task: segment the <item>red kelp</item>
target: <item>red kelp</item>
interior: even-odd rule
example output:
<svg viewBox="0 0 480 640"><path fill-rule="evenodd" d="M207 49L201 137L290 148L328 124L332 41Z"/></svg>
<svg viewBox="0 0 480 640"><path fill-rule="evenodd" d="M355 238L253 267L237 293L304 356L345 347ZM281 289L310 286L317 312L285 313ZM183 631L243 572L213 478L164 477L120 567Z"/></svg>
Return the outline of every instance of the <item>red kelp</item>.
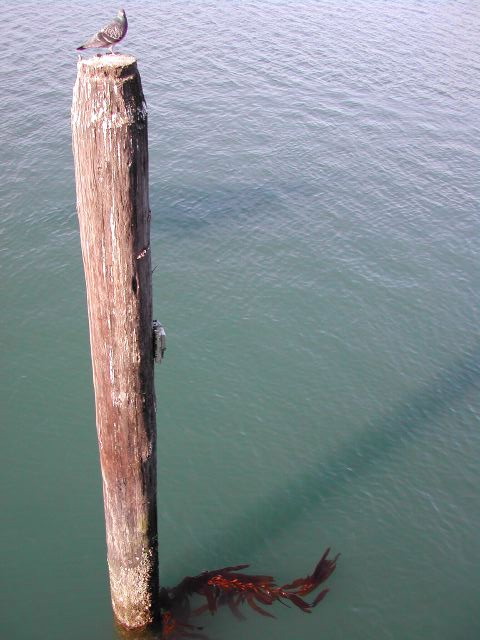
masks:
<svg viewBox="0 0 480 640"><path fill-rule="evenodd" d="M239 571L248 568L246 564L227 567L211 571L206 571L196 576L186 576L174 589L162 588L160 595L160 605L163 611L163 638L183 637L198 638L206 638L201 632L201 627L197 627L187 622L192 617L208 611L213 615L221 605L227 605L237 618L245 619L239 607L245 603L258 613L265 616L276 617L264 608L278 601L284 604L291 603L304 612L309 613L325 596L330 589L324 588L310 604L303 598L312 592L330 576L335 569L338 555L331 559L327 558L331 549L327 549L316 566L312 574L279 587L272 576L262 575L250 575ZM206 599L206 603L195 609L191 609L190 598L196 594Z"/></svg>

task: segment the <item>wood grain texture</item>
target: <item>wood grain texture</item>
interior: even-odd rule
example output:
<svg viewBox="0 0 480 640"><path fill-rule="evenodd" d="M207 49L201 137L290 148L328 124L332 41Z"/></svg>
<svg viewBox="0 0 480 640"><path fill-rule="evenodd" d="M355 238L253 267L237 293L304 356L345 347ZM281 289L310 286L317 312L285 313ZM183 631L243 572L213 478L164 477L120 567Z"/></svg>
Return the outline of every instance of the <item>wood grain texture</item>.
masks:
<svg viewBox="0 0 480 640"><path fill-rule="evenodd" d="M107 548L112 604L116 618L124 627L135 628L145 626L154 620L159 587L157 542L155 397L153 379L151 260L150 253L150 213L148 195L148 158L147 115L140 77L135 59L124 55L107 55L79 61L72 108L72 126L78 213L86 285L97 426L105 511Z"/></svg>

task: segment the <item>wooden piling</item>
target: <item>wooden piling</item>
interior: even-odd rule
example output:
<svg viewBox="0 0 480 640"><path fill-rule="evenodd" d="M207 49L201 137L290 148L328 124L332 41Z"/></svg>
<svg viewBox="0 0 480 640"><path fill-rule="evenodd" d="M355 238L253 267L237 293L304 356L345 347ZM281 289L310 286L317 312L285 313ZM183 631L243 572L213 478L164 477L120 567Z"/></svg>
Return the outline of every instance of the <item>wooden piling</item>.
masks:
<svg viewBox="0 0 480 640"><path fill-rule="evenodd" d="M103 485L108 563L113 610L119 623L128 628L142 627L154 621L159 590L157 541L155 397L153 379L151 259L150 254L150 214L148 192L148 160L147 115L140 77L135 58L125 55L105 55L79 61L72 108L72 126L78 213L86 286L98 438Z"/></svg>

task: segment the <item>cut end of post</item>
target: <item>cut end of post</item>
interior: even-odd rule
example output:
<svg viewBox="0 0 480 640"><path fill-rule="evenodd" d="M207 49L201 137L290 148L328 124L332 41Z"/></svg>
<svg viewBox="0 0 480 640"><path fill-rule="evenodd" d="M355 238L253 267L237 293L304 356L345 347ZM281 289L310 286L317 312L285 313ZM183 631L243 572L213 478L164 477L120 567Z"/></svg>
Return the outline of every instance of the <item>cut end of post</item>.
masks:
<svg viewBox="0 0 480 640"><path fill-rule="evenodd" d="M123 69L130 66L136 65L137 60L134 56L127 54L104 54L99 56L95 56L88 58L79 58L77 66L79 72L81 70L90 73L95 73L102 70L109 72L115 69Z"/></svg>
<svg viewBox="0 0 480 640"><path fill-rule="evenodd" d="M102 120L104 139L106 130L120 126L137 123L140 127L144 126L147 115L136 58L132 55L122 54L106 54L83 59L79 59L77 65L77 77L73 93L72 116L72 126L74 130L74 138L76 129L80 129L79 136L79 144L83 139L84 131ZM105 150L96 149L94 153L99 153L99 160L105 157Z"/></svg>

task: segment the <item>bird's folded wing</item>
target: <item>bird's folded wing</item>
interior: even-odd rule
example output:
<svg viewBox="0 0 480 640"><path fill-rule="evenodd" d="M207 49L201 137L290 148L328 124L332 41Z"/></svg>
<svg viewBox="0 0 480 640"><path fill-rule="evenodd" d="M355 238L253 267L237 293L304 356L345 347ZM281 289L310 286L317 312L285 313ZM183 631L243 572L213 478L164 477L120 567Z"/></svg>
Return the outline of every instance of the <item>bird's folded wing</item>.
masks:
<svg viewBox="0 0 480 640"><path fill-rule="evenodd" d="M104 27L97 35L105 38L106 42L115 42L119 40L123 37L124 33L124 29L122 25L117 22L112 22Z"/></svg>
<svg viewBox="0 0 480 640"><path fill-rule="evenodd" d="M85 42L83 46L87 48L92 47L103 47L111 45L111 40L106 38L103 31L100 31L94 35Z"/></svg>

